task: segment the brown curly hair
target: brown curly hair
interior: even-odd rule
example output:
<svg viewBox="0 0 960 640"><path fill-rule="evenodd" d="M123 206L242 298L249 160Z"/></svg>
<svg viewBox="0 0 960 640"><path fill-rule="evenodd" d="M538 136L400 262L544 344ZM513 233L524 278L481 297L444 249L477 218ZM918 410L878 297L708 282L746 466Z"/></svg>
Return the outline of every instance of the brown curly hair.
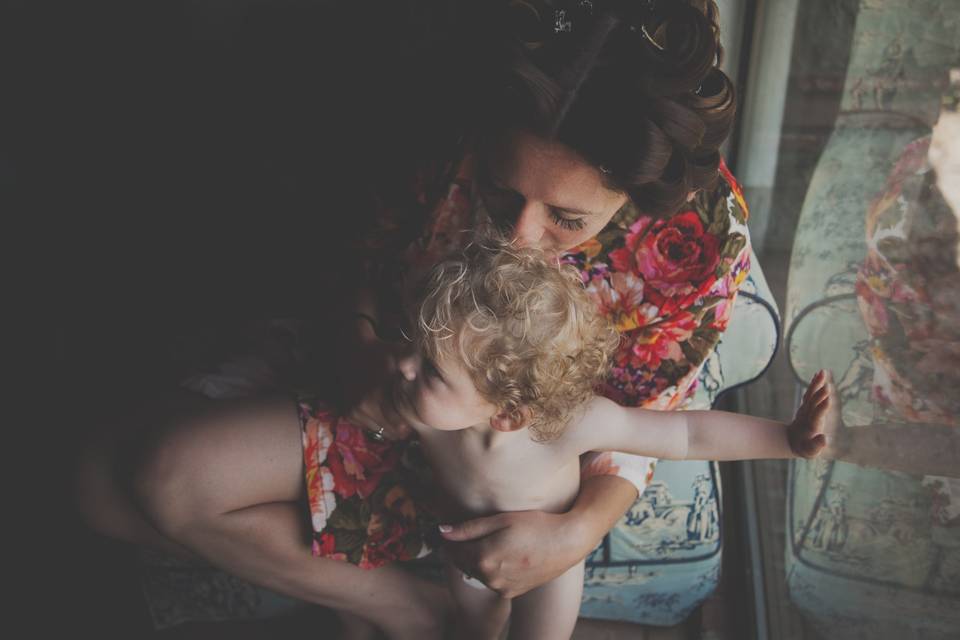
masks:
<svg viewBox="0 0 960 640"><path fill-rule="evenodd" d="M454 357L466 369L482 398L501 409L519 416L522 410L529 411L531 429L536 440L551 440L561 433L573 411L587 401L608 370L611 354L619 339L614 327L596 312L595 303L587 296L577 271L534 249L520 249L498 239L476 240L461 253L436 265L421 284L415 334L420 351L435 362Z"/></svg>
<svg viewBox="0 0 960 640"><path fill-rule="evenodd" d="M504 0L488 16L489 23L480 27L489 43L476 70L485 89L476 102L475 120L483 122L481 135L489 136L511 128L523 128L567 145L600 169L609 188L628 194L633 204L647 214L665 216L677 212L692 191L712 188L718 178L719 148L733 127L736 104L734 86L719 68L723 52L719 39L719 10L713 0L595 0L587 3L574 0ZM569 32L554 29L561 9L570 20Z"/></svg>

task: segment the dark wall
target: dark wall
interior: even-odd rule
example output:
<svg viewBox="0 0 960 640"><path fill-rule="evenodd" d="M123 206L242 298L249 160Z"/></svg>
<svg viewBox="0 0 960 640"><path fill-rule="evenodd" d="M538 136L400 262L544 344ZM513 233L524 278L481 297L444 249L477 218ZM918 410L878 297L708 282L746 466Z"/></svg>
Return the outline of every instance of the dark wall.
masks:
<svg viewBox="0 0 960 640"><path fill-rule="evenodd" d="M167 373L165 355L174 336L193 332L215 341L248 319L279 314L324 313L338 303L337 287L357 272L345 238L361 230L372 212L371 188L402 182L412 166L448 138L456 120L456 55L440 54L453 42L449 2L193 1L159 2L8 2L2 22L5 73L13 98L4 117L5 157L0 170L29 243L23 246L23 277L35 302L31 308L56 343L66 381L72 385L149 385Z"/></svg>
<svg viewBox="0 0 960 640"><path fill-rule="evenodd" d="M77 620L122 607L90 587L111 579L99 560L78 564L89 551L70 516L70 466L78 444L90 429L122 416L161 386L173 384L183 360L174 347L186 344L210 359L228 351L252 321L276 315L311 315L323 319L339 306L344 289L358 269L346 239L369 223L373 190L399 186L415 164L447 142L457 120L457 55L439 54L457 41L448 25L450 3L443 1L159 0L147 2L10 0L0 5L0 198L6 259L4 315L22 320L26 333L7 331L23 349L26 368L12 370L33 389L27 421L7 431L28 437L24 447L7 443L18 459L17 491L25 506L12 530L28 534L30 551L13 552L30 563L26 585L39 602L32 619L76 631Z"/></svg>

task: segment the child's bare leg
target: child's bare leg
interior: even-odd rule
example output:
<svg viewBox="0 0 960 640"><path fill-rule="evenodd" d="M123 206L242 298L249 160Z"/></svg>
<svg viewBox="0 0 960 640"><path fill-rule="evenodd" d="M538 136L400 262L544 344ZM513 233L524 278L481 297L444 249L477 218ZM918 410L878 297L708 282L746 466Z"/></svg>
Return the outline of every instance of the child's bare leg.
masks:
<svg viewBox="0 0 960 640"><path fill-rule="evenodd" d="M580 609L584 575L584 560L563 574L541 586L513 600L513 612L511 617L509 638L520 640L560 640L569 639L573 632Z"/></svg>
<svg viewBox="0 0 960 640"><path fill-rule="evenodd" d="M498 640L510 615L511 601L504 598L475 579L467 579L465 574L448 561L445 568L447 583L455 604L457 615L454 637L469 640Z"/></svg>

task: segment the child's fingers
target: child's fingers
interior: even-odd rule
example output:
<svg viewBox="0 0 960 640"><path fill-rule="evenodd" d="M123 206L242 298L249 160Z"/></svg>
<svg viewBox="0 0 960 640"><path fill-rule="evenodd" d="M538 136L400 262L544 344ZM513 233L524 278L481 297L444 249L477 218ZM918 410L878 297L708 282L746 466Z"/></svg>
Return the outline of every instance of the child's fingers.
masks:
<svg viewBox="0 0 960 640"><path fill-rule="evenodd" d="M827 370L821 370L813 377L804 394L803 399L804 401L808 400L813 393L822 388L827 379Z"/></svg>
<svg viewBox="0 0 960 640"><path fill-rule="evenodd" d="M812 386L817 389L823 388L826 384L828 379L828 370L821 370L814 378Z"/></svg>
<svg viewBox="0 0 960 640"><path fill-rule="evenodd" d="M809 419L814 419L817 407L830 395L829 391L826 387L822 387L812 392L804 400L797 414L806 416Z"/></svg>
<svg viewBox="0 0 960 640"><path fill-rule="evenodd" d="M811 399L811 403L815 406L819 404L824 400L830 397L831 393L830 388L825 386L817 390Z"/></svg>
<svg viewBox="0 0 960 640"><path fill-rule="evenodd" d="M822 430L822 418L824 418L832 403L832 395L828 394L824 394L811 403L811 409L810 422L811 430L818 431Z"/></svg>
<svg viewBox="0 0 960 640"><path fill-rule="evenodd" d="M809 397L811 393L815 390L820 379L822 375L822 371L814 375L807 387L804 393L803 400L806 401Z"/></svg>

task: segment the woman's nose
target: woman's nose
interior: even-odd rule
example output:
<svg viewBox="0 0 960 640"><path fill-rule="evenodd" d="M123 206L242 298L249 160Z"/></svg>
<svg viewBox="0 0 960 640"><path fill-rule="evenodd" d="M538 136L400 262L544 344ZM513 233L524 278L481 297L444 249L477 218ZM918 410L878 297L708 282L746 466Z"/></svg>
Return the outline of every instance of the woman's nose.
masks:
<svg viewBox="0 0 960 640"><path fill-rule="evenodd" d="M513 226L511 239L522 247L538 247L542 245L546 229L541 211L542 207L534 203L527 202L519 213Z"/></svg>
<svg viewBox="0 0 960 640"><path fill-rule="evenodd" d="M405 380L410 381L416 379L420 366L421 356L417 353L413 352L404 355L400 357L397 363L397 368Z"/></svg>

